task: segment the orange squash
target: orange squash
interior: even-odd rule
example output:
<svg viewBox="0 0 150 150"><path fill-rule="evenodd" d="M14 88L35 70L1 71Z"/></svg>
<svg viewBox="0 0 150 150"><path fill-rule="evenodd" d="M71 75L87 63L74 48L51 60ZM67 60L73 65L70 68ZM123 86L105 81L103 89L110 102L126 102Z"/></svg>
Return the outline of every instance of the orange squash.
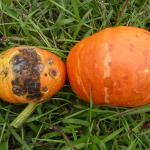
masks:
<svg viewBox="0 0 150 150"><path fill-rule="evenodd" d="M0 55L0 98L8 102L13 103L22 103L39 102L44 101L51 97L55 94L63 87L66 77L65 65L64 64L57 56L45 50L39 48L29 47L15 47L17 48L12 48L6 51Z"/></svg>
<svg viewBox="0 0 150 150"><path fill-rule="evenodd" d="M94 104L103 105L103 104L117 106L132 107L144 105L150 103L150 33L146 30L134 27L120 26L122 27L118 27L108 28L103 30L85 39L80 42L73 47L70 52L67 59L67 70L71 86L74 92L82 99L88 102L92 100Z"/></svg>
<svg viewBox="0 0 150 150"><path fill-rule="evenodd" d="M39 103L47 100L58 92L63 86L65 82L66 78L66 71L65 66L63 62L60 58L53 54L45 50L39 48L33 47L23 46L25 47L18 47L12 48L0 54L0 98L5 101L12 103L29 103L27 107L16 117L10 125L16 128L20 127L29 116L34 110Z"/></svg>

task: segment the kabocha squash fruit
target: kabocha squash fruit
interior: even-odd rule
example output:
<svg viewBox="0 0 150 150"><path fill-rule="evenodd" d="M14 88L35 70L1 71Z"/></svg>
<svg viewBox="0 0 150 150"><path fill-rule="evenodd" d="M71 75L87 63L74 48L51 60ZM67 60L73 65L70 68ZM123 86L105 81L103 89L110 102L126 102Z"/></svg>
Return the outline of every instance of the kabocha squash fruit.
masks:
<svg viewBox="0 0 150 150"><path fill-rule="evenodd" d="M58 92L63 86L65 82L66 78L66 73L65 66L61 59L52 53L42 49L33 47L23 46L22 47L18 47L12 48L0 54L0 97L1 99L10 103L29 103L29 105L25 109L11 125L16 127L20 126L23 122L30 114L39 103L47 100Z"/></svg>
<svg viewBox="0 0 150 150"><path fill-rule="evenodd" d="M146 30L134 27L121 26L117 27L107 28L81 41L72 48L68 56L67 61L67 71L71 86L73 90L79 97L89 103L91 99L94 104L101 105L108 105L128 107L132 107L141 106L150 103L150 33Z"/></svg>
<svg viewBox="0 0 150 150"><path fill-rule="evenodd" d="M39 102L43 101L57 93L64 84L66 76L64 63L58 57L51 53L45 50L37 48L27 47L15 47L17 48L12 48L6 51L0 55L0 98L11 103L22 103Z"/></svg>

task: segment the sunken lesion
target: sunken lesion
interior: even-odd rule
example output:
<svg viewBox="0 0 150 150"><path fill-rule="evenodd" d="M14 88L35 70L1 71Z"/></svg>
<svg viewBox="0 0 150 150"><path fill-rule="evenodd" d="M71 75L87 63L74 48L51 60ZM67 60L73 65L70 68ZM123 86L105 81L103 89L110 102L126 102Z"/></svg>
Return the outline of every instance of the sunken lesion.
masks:
<svg viewBox="0 0 150 150"><path fill-rule="evenodd" d="M25 96L27 99L32 100L39 100L42 98L42 94L40 90L41 85L40 80L40 74L43 70L44 66L41 62L41 58L40 57L37 53L34 48L20 48L19 51L19 53L14 56L11 60L12 66L12 70L14 74L14 78L11 83L12 85L12 90L15 95L20 96Z"/></svg>
<svg viewBox="0 0 150 150"><path fill-rule="evenodd" d="M57 70L53 68L54 69L50 69L49 72L50 77L55 78L56 78L58 74Z"/></svg>

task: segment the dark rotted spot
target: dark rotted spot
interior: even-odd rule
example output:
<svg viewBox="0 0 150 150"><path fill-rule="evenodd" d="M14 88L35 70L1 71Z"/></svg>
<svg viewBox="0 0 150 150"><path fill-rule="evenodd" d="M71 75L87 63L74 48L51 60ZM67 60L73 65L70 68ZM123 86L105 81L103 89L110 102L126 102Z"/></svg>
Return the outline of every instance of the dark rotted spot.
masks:
<svg viewBox="0 0 150 150"><path fill-rule="evenodd" d="M40 92L39 86L40 88L40 82L36 82L38 81L35 79L26 79L24 83L24 86L27 90L29 94Z"/></svg>
<svg viewBox="0 0 150 150"><path fill-rule="evenodd" d="M57 75L57 71L54 69L50 69L49 74L52 78L55 78Z"/></svg>
<svg viewBox="0 0 150 150"><path fill-rule="evenodd" d="M31 93L33 94L29 94L25 97L28 99L34 100L38 100L41 99L42 95L42 93Z"/></svg>
<svg viewBox="0 0 150 150"><path fill-rule="evenodd" d="M42 90L44 92L48 92L48 87L43 87Z"/></svg>
<svg viewBox="0 0 150 150"><path fill-rule="evenodd" d="M45 73L44 76L47 76L47 73Z"/></svg>
<svg viewBox="0 0 150 150"><path fill-rule="evenodd" d="M43 71L44 65L43 64L39 64L35 66L34 69L35 70L39 70L41 73Z"/></svg>
<svg viewBox="0 0 150 150"><path fill-rule="evenodd" d="M48 62L49 65L52 65L53 64L53 60L51 59L49 59Z"/></svg>
<svg viewBox="0 0 150 150"><path fill-rule="evenodd" d="M15 55L11 60L12 66L12 70L14 74L14 78L11 83L12 83L12 89L13 93L17 95L17 96L21 96L25 95L27 99L34 100L40 100L42 96L42 94L40 91L41 84L40 83L40 72L42 72L44 66L41 62L41 58L40 57L33 48L23 48L19 49L19 54Z"/></svg>
<svg viewBox="0 0 150 150"><path fill-rule="evenodd" d="M23 85L19 85L19 79L18 78L14 80L12 80L12 84L13 88L12 89L13 93L14 93L19 96L23 95L28 91L26 89L21 86Z"/></svg>
<svg viewBox="0 0 150 150"><path fill-rule="evenodd" d="M12 90L14 94L18 95L16 96L21 96L25 94L26 92L26 91L23 87L19 85L14 85L16 86L13 86Z"/></svg>

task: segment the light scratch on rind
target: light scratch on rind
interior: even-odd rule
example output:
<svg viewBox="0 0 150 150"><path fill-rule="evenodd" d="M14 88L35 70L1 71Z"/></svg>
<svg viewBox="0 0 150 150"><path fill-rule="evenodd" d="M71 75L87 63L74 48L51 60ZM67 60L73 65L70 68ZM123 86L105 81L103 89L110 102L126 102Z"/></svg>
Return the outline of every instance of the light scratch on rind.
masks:
<svg viewBox="0 0 150 150"><path fill-rule="evenodd" d="M111 62L112 61L111 58L108 48L108 44L107 46L105 46L106 51L106 55L104 59L104 78L106 78L110 77L111 69L110 65L109 65Z"/></svg>
<svg viewBox="0 0 150 150"><path fill-rule="evenodd" d="M104 94L105 92L104 102L107 104L109 104L109 99L108 88L106 87L104 87Z"/></svg>
<svg viewBox="0 0 150 150"><path fill-rule="evenodd" d="M78 85L80 85L81 86L84 93L87 97L89 97L83 83L81 78L80 67L80 59L78 57L78 67L77 65L78 69L78 75L79 73L78 78Z"/></svg>
<svg viewBox="0 0 150 150"><path fill-rule="evenodd" d="M105 43L104 48L106 51L106 55L104 59L104 79L109 78L111 74L111 66L110 65L112 61L111 56L109 50L109 48L108 43ZM108 104L109 102L109 98L108 87L104 87L104 94L105 94L104 98L104 102Z"/></svg>

